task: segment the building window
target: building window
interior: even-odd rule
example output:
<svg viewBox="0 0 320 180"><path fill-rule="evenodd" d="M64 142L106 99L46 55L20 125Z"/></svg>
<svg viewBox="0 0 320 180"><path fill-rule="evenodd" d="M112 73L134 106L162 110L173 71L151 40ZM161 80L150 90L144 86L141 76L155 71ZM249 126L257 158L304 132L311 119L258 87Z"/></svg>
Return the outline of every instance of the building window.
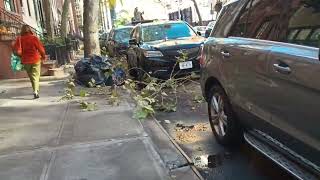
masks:
<svg viewBox="0 0 320 180"><path fill-rule="evenodd" d="M34 6L33 9L34 7L34 14L37 21L39 21L39 16L38 18L39 13L38 15L39 11L37 6L37 2L34 0L32 2Z"/></svg>
<svg viewBox="0 0 320 180"><path fill-rule="evenodd" d="M27 0L27 4L28 12L29 16L31 16L31 12L30 7L29 0Z"/></svg>
<svg viewBox="0 0 320 180"><path fill-rule="evenodd" d="M4 0L4 6L7 11L15 12L15 5L14 0Z"/></svg>

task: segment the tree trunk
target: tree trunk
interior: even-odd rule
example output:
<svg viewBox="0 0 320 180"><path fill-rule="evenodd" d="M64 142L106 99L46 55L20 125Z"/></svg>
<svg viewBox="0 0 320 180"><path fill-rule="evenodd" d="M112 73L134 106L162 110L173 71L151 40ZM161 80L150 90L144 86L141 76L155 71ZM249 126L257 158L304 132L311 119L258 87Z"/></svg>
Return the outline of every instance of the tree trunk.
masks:
<svg viewBox="0 0 320 180"><path fill-rule="evenodd" d="M54 25L52 13L51 1L49 0L44 0L43 3L43 7L45 15L45 22L47 34L48 39L54 39L55 36L54 31Z"/></svg>
<svg viewBox="0 0 320 180"><path fill-rule="evenodd" d="M72 9L74 22L76 34L80 34L79 28L80 24L79 24L76 12L76 6L75 8L76 4L75 6L75 0L71 0Z"/></svg>
<svg viewBox="0 0 320 180"><path fill-rule="evenodd" d="M61 30L60 28L61 37L67 37L67 33L68 21L70 2L72 0L64 0L63 8L61 18Z"/></svg>
<svg viewBox="0 0 320 180"><path fill-rule="evenodd" d="M196 0L192 0L194 4L198 17L199 20L199 24L197 25L201 26L202 24L202 19L200 11L198 6Z"/></svg>
<svg viewBox="0 0 320 180"><path fill-rule="evenodd" d="M99 5L99 1L95 0L85 0L83 4L85 9L83 13L84 23L84 53L85 57L89 57L90 55L95 54L100 55L100 48L98 34L98 27Z"/></svg>

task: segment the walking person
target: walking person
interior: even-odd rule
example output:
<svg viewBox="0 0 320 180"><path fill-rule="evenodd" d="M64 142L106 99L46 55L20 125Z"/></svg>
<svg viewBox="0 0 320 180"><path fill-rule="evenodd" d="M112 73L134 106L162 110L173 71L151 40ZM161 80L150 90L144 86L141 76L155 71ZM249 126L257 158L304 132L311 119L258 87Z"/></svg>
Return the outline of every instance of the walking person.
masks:
<svg viewBox="0 0 320 180"><path fill-rule="evenodd" d="M24 24L21 30L21 36L17 38L14 44L13 49L16 54L21 57L21 61L30 79L33 90L34 99L38 99L39 97L39 85L41 69L41 61L45 61L45 50L43 46L38 37L35 36L32 31L30 26Z"/></svg>

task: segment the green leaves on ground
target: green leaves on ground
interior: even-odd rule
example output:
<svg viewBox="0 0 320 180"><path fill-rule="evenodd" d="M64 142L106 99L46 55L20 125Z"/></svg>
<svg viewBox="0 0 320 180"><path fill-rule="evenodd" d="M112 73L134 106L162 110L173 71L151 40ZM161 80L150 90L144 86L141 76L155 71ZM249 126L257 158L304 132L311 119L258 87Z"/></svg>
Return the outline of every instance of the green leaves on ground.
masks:
<svg viewBox="0 0 320 180"><path fill-rule="evenodd" d="M116 88L112 90L111 95L109 98L109 104L113 106L119 106L120 102L120 95Z"/></svg>
<svg viewBox="0 0 320 180"><path fill-rule="evenodd" d="M155 104L155 99L148 97L144 97L140 95L138 95L134 97L134 99L137 103L137 106L134 112L134 118L141 120L143 120L152 115L154 115L155 111L153 107L154 102Z"/></svg>
<svg viewBox="0 0 320 180"><path fill-rule="evenodd" d="M196 95L195 93L193 100L195 103L201 103L205 102L205 98L201 95Z"/></svg>
<svg viewBox="0 0 320 180"><path fill-rule="evenodd" d="M69 79L68 81L67 79L65 91L63 96L61 97L59 101L65 100L69 100L73 99L73 98L75 94L75 85L73 79Z"/></svg>
<svg viewBox="0 0 320 180"><path fill-rule="evenodd" d="M85 90L81 89L79 93L80 98L81 97L85 97L89 96L89 92L88 94Z"/></svg>
<svg viewBox="0 0 320 180"><path fill-rule="evenodd" d="M85 102L87 101L82 101L78 104L80 104L80 108L85 111L95 111L99 108L97 108L97 104L95 103Z"/></svg>

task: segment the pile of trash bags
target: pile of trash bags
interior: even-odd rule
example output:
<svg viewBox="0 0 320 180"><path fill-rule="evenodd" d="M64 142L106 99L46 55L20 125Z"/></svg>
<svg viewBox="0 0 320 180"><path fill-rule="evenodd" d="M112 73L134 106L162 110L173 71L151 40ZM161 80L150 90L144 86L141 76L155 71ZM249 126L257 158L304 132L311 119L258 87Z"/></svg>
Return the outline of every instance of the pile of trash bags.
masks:
<svg viewBox="0 0 320 180"><path fill-rule="evenodd" d="M75 66L74 66L76 74L75 81L80 85L88 87L105 86L109 86L116 85L118 86L123 85L126 77L126 75L125 71L121 68L113 67L111 62L110 59L103 57L95 55L90 58L84 58L77 62Z"/></svg>

